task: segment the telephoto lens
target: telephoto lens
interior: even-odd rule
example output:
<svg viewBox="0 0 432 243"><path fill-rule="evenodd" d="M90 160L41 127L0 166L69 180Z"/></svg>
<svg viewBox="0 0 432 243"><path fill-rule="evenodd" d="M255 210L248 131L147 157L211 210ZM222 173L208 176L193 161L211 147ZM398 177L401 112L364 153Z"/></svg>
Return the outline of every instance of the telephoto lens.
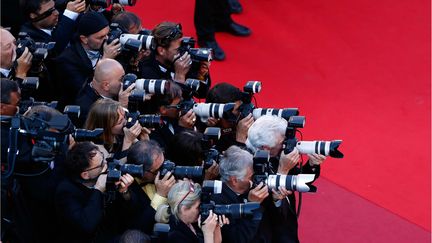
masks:
<svg viewBox="0 0 432 243"><path fill-rule="evenodd" d="M168 87L168 82L167 80L157 79L137 79L135 83L136 83L136 87L135 88L139 90L144 90L148 93L153 94L165 94Z"/></svg>
<svg viewBox="0 0 432 243"><path fill-rule="evenodd" d="M292 116L298 116L299 114L298 108L286 108L282 109L268 108L257 108L253 110L253 116L255 120L264 115L274 115L285 119L286 120L290 120L288 119Z"/></svg>
<svg viewBox="0 0 432 243"><path fill-rule="evenodd" d="M131 39L135 40L140 41L144 50L155 50L156 48L156 44L154 40L154 37L150 35L138 34L122 34L120 37L120 41L121 43L125 43L127 40Z"/></svg>
<svg viewBox="0 0 432 243"><path fill-rule="evenodd" d="M259 93L261 90L261 88L262 86L260 81L248 81L244 87L243 88L244 92L255 94L255 93Z"/></svg>
<svg viewBox="0 0 432 243"><path fill-rule="evenodd" d="M139 122L141 126L148 128L159 128L163 126L164 124L161 116L159 115L150 115L146 114L148 115L140 115L138 118L138 122Z"/></svg>
<svg viewBox="0 0 432 243"><path fill-rule="evenodd" d="M270 190L273 189L278 190L279 186L281 186L287 189L288 190L302 192L316 192L316 187L312 185L312 183L315 179L315 175L313 174L299 174L297 175L268 175L268 177L266 181L266 185L268 186Z"/></svg>
<svg viewBox="0 0 432 243"><path fill-rule="evenodd" d="M332 157L335 158L342 158L345 156L338 149L339 146L342 142L342 140L335 140L331 141L301 141L297 142L296 147L302 155L303 154L309 154L314 153Z"/></svg>
<svg viewBox="0 0 432 243"><path fill-rule="evenodd" d="M216 103L198 103L194 105L193 110L195 114L205 121L208 117L221 118L225 118L229 117L229 113L233 111L235 104L235 103L220 104Z"/></svg>

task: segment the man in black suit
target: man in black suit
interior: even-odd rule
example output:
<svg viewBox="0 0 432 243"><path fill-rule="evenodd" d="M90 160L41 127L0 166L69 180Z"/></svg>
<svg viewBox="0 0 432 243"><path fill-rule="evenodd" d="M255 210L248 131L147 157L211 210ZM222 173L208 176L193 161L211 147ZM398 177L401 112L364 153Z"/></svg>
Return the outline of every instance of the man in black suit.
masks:
<svg viewBox="0 0 432 243"><path fill-rule="evenodd" d="M117 60L106 58L99 61L95 69L95 73L92 81L83 87L79 92L75 101L75 104L80 106L80 123L74 125L81 127L85 121L93 103L99 99L104 98L114 99L120 102L123 107L128 108L128 98L135 86L135 84L133 84L123 91L122 84L122 79L125 74L125 72L121 64Z"/></svg>
<svg viewBox="0 0 432 243"><path fill-rule="evenodd" d="M103 173L107 170L107 163L104 155L97 146L90 142L76 143L68 153L65 163L65 170L67 177L58 186L55 195L55 208L60 225L59 242L93 242L96 238L103 242L107 242L113 238L117 232L118 228L118 219L116 213L122 210L115 210L117 206L125 201L131 199L127 188L133 183L133 177L128 174L121 176L120 181L116 183L119 189L115 201L105 205L104 198L105 196L107 175Z"/></svg>
<svg viewBox="0 0 432 243"><path fill-rule="evenodd" d="M63 94L61 105L65 105L72 104L75 100L79 90L93 78L94 70L98 61L104 58L114 58L121 52L121 45L118 39L109 44L105 43L108 37L109 28L109 24L105 17L101 14L96 12L87 12L81 16L78 26L77 36L71 44L56 60L57 79L60 83Z"/></svg>

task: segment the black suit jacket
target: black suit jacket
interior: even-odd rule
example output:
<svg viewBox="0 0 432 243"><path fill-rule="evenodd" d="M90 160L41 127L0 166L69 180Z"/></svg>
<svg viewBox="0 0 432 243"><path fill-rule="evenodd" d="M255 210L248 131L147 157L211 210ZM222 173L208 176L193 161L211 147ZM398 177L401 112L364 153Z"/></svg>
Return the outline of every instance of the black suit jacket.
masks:
<svg viewBox="0 0 432 243"><path fill-rule="evenodd" d="M87 84L80 90L75 100L75 104L80 106L80 116L78 122L79 123L74 125L81 127L84 125L89 112L91 107L95 101L96 102L99 99L103 99L103 97L98 94L90 85L91 84Z"/></svg>
<svg viewBox="0 0 432 243"><path fill-rule="evenodd" d="M80 89L92 79L94 74L94 70L92 64L80 42L78 41L73 41L69 47L65 49L63 53L55 60L56 64L57 78L58 81L61 86L62 96L61 104L64 105L73 104L75 100Z"/></svg>
<svg viewBox="0 0 432 243"><path fill-rule="evenodd" d="M195 230L197 233L197 235L194 233L192 231L187 225L180 220L176 220L173 215L170 218L170 230L167 237L168 241L166 242L175 243L203 243L204 241L203 236L201 230L197 227L194 226Z"/></svg>

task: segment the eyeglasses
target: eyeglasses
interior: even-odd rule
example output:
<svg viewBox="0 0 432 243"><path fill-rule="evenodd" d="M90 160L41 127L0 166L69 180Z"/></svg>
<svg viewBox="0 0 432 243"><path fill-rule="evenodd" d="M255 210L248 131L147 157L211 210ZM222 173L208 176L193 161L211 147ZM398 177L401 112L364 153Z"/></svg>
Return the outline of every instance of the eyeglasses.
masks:
<svg viewBox="0 0 432 243"><path fill-rule="evenodd" d="M180 205L186 198L191 192L195 192L194 184L191 182L189 184L189 190L185 195L179 202L177 205Z"/></svg>
<svg viewBox="0 0 432 243"><path fill-rule="evenodd" d="M51 15L52 15L53 11L54 12L58 10L54 7L50 9L49 9L46 11L40 14L38 14L38 17L32 19L32 22L36 22L48 17Z"/></svg>
<svg viewBox="0 0 432 243"><path fill-rule="evenodd" d="M105 161L105 157L103 153L99 152L101 154L102 158L102 159L99 165L95 167L84 170L84 172L90 171L98 168L103 168L104 165L106 160Z"/></svg>

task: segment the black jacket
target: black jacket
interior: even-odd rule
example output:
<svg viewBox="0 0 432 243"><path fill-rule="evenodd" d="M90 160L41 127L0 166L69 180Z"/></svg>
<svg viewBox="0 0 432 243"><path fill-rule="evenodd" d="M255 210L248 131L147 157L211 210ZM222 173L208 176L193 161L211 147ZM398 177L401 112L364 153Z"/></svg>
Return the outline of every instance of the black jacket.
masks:
<svg viewBox="0 0 432 243"><path fill-rule="evenodd" d="M74 124L78 127L82 127L84 125L91 107L95 101L96 102L99 99L103 99L103 97L96 92L90 85L91 84L87 84L80 90L75 100L75 104L80 106L80 116L78 122L78 124Z"/></svg>
<svg viewBox="0 0 432 243"><path fill-rule="evenodd" d="M201 230L197 227L194 226L194 228L197 233L197 235L194 233L192 231L187 225L180 220L176 220L173 215L170 218L170 230L168 234L168 241L166 242L175 243L203 243L204 239Z"/></svg>
<svg viewBox="0 0 432 243"><path fill-rule="evenodd" d="M61 88L58 92L62 92L62 96L61 105L73 104L75 100L80 89L92 79L94 74L94 70L92 64L80 42L78 41L73 41L70 46L66 48L62 54L56 58L56 70L58 83L59 83Z"/></svg>

